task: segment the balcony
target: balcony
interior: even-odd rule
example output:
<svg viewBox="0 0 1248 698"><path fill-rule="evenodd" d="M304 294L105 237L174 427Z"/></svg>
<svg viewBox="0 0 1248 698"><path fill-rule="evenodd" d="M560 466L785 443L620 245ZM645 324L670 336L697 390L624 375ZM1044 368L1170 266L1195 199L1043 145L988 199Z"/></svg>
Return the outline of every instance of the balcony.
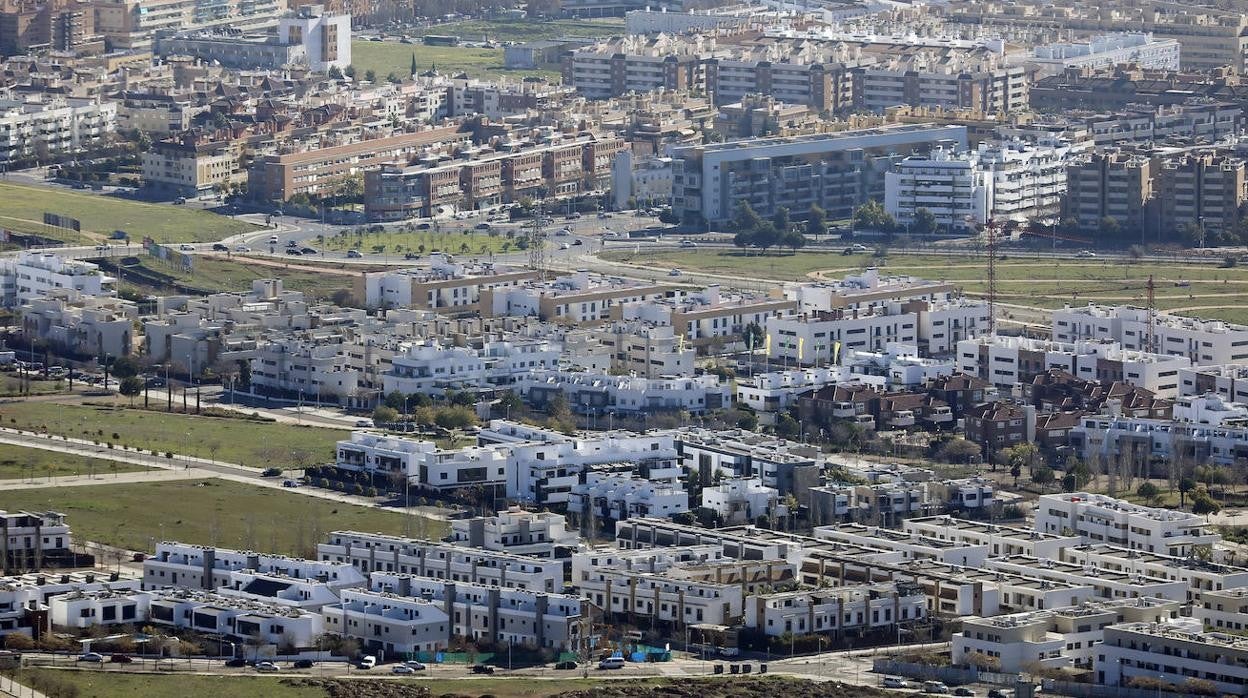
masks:
<svg viewBox="0 0 1248 698"><path fill-rule="evenodd" d="M892 427L899 428L913 426L916 421L914 412L909 410L902 410L894 413L888 422Z"/></svg>

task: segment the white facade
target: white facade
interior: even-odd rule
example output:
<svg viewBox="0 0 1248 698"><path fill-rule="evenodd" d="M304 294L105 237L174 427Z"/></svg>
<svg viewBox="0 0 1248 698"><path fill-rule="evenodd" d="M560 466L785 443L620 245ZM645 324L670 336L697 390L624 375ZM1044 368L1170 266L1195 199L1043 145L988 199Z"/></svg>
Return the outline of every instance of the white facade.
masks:
<svg viewBox="0 0 1248 698"><path fill-rule="evenodd" d="M31 97L26 101L0 100L0 158L7 162L42 159L46 165L48 157L92 148L108 139L116 130L117 105L115 101L69 97L41 99ZM42 212L31 212L33 217L39 218Z"/></svg>
<svg viewBox="0 0 1248 698"><path fill-rule="evenodd" d="M116 280L102 273L96 264L79 260L63 258L56 254L22 251L14 258L0 260L0 289L3 293L3 302L6 307L15 307L42 297L54 289L72 289L85 296L112 296L115 292L112 285Z"/></svg>
<svg viewBox="0 0 1248 698"><path fill-rule="evenodd" d="M1127 306L1090 306L1055 310L1052 316L1052 335L1055 340L1065 342L1108 339L1121 343L1125 349L1152 351L1162 354L1187 357L1193 366L1224 365L1248 361L1248 327L1216 320L1204 320L1160 313L1151 314L1156 337L1150 337L1150 313L1147 309Z"/></svg>
<svg viewBox="0 0 1248 698"><path fill-rule="evenodd" d="M133 353L133 324L138 315L135 303L117 298L84 296L73 290L63 289L50 292L45 296L36 297L19 308L22 319L22 332L27 338L44 340L65 350L83 355L98 357L119 357Z"/></svg>
<svg viewBox="0 0 1248 698"><path fill-rule="evenodd" d="M1211 545L1221 539L1219 535L1206 532L1205 517L1185 512L1141 506L1103 495L1079 492L1075 493L1042 495L1036 503L1035 528L1039 532L1081 536L1088 543L1106 543L1143 551L1175 555L1191 555L1195 547Z"/></svg>
<svg viewBox="0 0 1248 698"><path fill-rule="evenodd" d="M1110 459L1122 456L1138 460L1144 458L1166 461L1176 457L1187 458L1194 452L1199 460L1220 465L1234 465L1248 448L1248 427L1224 425L1219 427L1177 422L1170 420L1092 415L1081 418L1080 423L1069 431L1070 443L1080 458L1085 460L1102 458Z"/></svg>
<svg viewBox="0 0 1248 698"><path fill-rule="evenodd" d="M370 432L353 431L349 440L337 441L335 466L340 468L385 475L397 473L409 478L418 476L421 464L425 462L426 456L437 450L436 443L382 435Z"/></svg>
<svg viewBox="0 0 1248 698"><path fill-rule="evenodd" d="M635 159L631 149L622 149L612 164L612 194L616 210L627 210L630 198L639 205L670 200L672 193L672 159L667 157L655 157Z"/></svg>
<svg viewBox="0 0 1248 698"><path fill-rule="evenodd" d="M1087 568L1076 563L1068 563L1050 559L1043 559L1022 555L1004 557L993 557L984 562L985 569L998 570L1045 580L1091 587L1096 598L1109 600L1148 597L1186 603L1188 595L1188 586L1186 582L1164 578L1157 578L1100 568Z"/></svg>
<svg viewBox="0 0 1248 698"><path fill-rule="evenodd" d="M762 594L746 598L744 624L746 628L761 630L766 636L799 635L853 631L861 633L882 632L904 624L919 621L927 616L927 597L916 584L902 584L868 585Z"/></svg>
<svg viewBox="0 0 1248 698"><path fill-rule="evenodd" d="M669 481L656 482L631 475L604 473L589 471L584 483L573 486L568 501L568 512L583 517L593 516L600 520L622 521L634 517L666 517L689 511L689 497L687 492L677 484Z"/></svg>
<svg viewBox="0 0 1248 698"><path fill-rule="evenodd" d="M537 407L545 405L557 394L562 394L574 411L603 414L609 412L627 413L652 410L684 410L695 413L723 408L731 403L731 386L710 373L701 376L648 378L630 376L615 376L601 373L534 370L516 377L515 383L521 396Z"/></svg>
<svg viewBox="0 0 1248 698"><path fill-rule="evenodd" d="M1062 551L1080 544L1081 540L1078 536L1064 536L1039 532L1028 529L980 522L946 516L908 518L902 522L902 529L907 532L939 540L946 540L960 544L985 547L989 557L1024 555L1041 558L1060 559Z"/></svg>
<svg viewBox="0 0 1248 698"><path fill-rule="evenodd" d="M1211 426L1221 426L1230 422L1236 422L1235 426L1241 426L1248 421L1248 405L1235 402L1227 402L1217 395L1207 394L1205 395L1181 397L1175 399L1173 407L1173 420L1180 422Z"/></svg>
<svg viewBox="0 0 1248 698"><path fill-rule="evenodd" d="M451 522L450 541L454 544L540 558L556 558L560 549L574 549L580 544L580 537L576 531L568 530L565 516L547 512L531 512L514 506L493 516L459 519Z"/></svg>
<svg viewBox="0 0 1248 698"><path fill-rule="evenodd" d="M101 589L90 591L75 591L48 598L49 615L53 627L81 629L100 626L143 623L147 622L151 593L142 591L119 589Z"/></svg>
<svg viewBox="0 0 1248 698"><path fill-rule="evenodd" d="M763 485L761 479L756 477L747 478L728 478L717 484L704 487L702 491L701 506L715 512L725 524L753 523L757 518L780 515L777 509L779 494L777 490Z"/></svg>
<svg viewBox="0 0 1248 698"><path fill-rule="evenodd" d="M1180 43L1174 39L1155 39L1150 33L1120 33L1095 36L1085 41L1068 43L1055 43L1035 47L1025 62L1039 68L1040 77L1060 74L1069 68L1103 68L1130 63L1144 69L1178 71L1180 67Z"/></svg>
<svg viewBox="0 0 1248 698"><path fill-rule="evenodd" d="M383 652L385 657L392 658L415 652L434 652L447 648L453 625L442 603L424 599L377 591L352 589L344 592L340 606L326 609L324 615L324 625L327 632L360 640L366 652Z"/></svg>
<svg viewBox="0 0 1248 698"><path fill-rule="evenodd" d="M269 655L281 649L292 650L315 649L319 637L324 631L323 616L318 613L283 605L223 595L204 590L171 589L154 592L150 597L148 622L154 625L190 630L209 635L230 638L238 642L251 642L272 646L264 652ZM239 648L240 656L244 648Z"/></svg>
<svg viewBox="0 0 1248 698"><path fill-rule="evenodd" d="M73 571L75 572L35 572L19 575L0 577L0 636L15 633L30 635L50 631L58 616L66 621L60 625L72 627L88 627L96 622L103 622L105 615L102 611L92 618L90 610L112 605L119 618L130 613L122 612L127 602L118 600L115 605L111 598L121 599L139 592L141 580L115 573ZM67 613L53 616L51 604L62 595L77 595L85 598L97 593L102 595L100 605L84 600L76 609L86 608L89 614ZM146 616L146 609L141 600L136 600L133 612L136 617L141 609Z"/></svg>
<svg viewBox="0 0 1248 698"><path fill-rule="evenodd" d="M308 65L315 72L327 72L332 66L343 70L352 64L351 39L351 14L326 13L321 6L303 5L294 13L280 18L278 22L278 37L281 44L303 45Z"/></svg>
<svg viewBox="0 0 1248 698"><path fill-rule="evenodd" d="M762 373L747 377L738 377L736 383L736 402L759 412L775 412L783 410L796 403L798 397L830 385L854 382L862 382L884 387L886 379L854 374L849 368L837 366L822 367Z"/></svg>
<svg viewBox="0 0 1248 698"><path fill-rule="evenodd" d="M499 341L487 342L479 349L456 346L442 346L436 343L413 344L406 353L393 357L389 371L383 375L384 392L398 391L405 394L442 395L446 389L469 389L508 384L532 371L552 370L558 367L562 351L562 344L553 341L517 339L513 341Z"/></svg>
<svg viewBox="0 0 1248 698"><path fill-rule="evenodd" d="M1179 372L1191 366L1186 356L1156 354L1125 348L1118 341L1100 340L1065 342L1020 337L991 335L964 340L957 344L956 359L958 372L981 377L1004 389L1013 389L1030 375L1058 369L1089 381L1102 380L1104 374L1120 375L1123 382L1151 391L1159 397L1172 398L1178 395ZM1032 365L1038 360L1041 365L1026 369L1024 364Z"/></svg>
<svg viewBox="0 0 1248 698"><path fill-rule="evenodd" d="M1175 685L1181 693L1188 678L1211 682L1219 694L1244 695L1244 685L1248 683L1248 645L1241 636L1217 632L1205 632L1198 619L1179 619L1164 623L1127 623L1107 627L1097 653L1095 674L1096 682L1108 686L1127 686L1135 677L1159 680Z"/></svg>
<svg viewBox="0 0 1248 698"><path fill-rule="evenodd" d="M157 544L154 554L144 560L143 588L147 590L169 588L193 589L214 592L219 589L233 587L236 579L251 578L258 574L279 575L293 579L314 581L331 589L346 588L365 585L367 576L348 563L325 562L275 555L166 541Z"/></svg>

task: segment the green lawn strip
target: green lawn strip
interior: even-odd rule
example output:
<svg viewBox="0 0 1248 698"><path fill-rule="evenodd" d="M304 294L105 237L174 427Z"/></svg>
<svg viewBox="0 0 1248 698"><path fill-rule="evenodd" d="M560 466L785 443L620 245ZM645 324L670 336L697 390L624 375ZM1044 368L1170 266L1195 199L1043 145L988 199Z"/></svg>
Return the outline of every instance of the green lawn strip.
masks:
<svg viewBox="0 0 1248 698"><path fill-rule="evenodd" d="M101 195L84 194L57 188L14 184L3 181L0 185L0 220L10 229L62 239L72 243L84 242L85 238L67 230L58 230L42 224L44 211L78 218L84 231L91 231L105 238L115 230L126 230L135 244L146 235L160 242L214 241L231 235L257 230L253 224L205 211L165 204L154 204Z"/></svg>
<svg viewBox="0 0 1248 698"><path fill-rule="evenodd" d="M96 405L69 405L45 402L0 402L0 422L5 426L146 449L220 460L257 468L288 467L333 462L335 442L348 437L348 431L318 427L182 414ZM194 396L192 392L188 402L193 409ZM152 405L159 406L161 401L153 398Z"/></svg>
<svg viewBox="0 0 1248 698"><path fill-rule="evenodd" d="M504 68L503 48L494 49L436 46L357 40L352 42L352 64L358 79L364 79L366 71L373 70L378 81L384 80L392 73L403 79L410 77L412 58L416 61L418 72L424 72L435 68L442 74L454 74L465 73L470 77L487 78L510 77L518 80L533 76L558 80L558 72L549 70L509 70Z"/></svg>
<svg viewBox="0 0 1248 698"><path fill-rule="evenodd" d="M147 467L129 463L62 453L47 450L0 443L0 480L25 480L37 482L52 477L76 476L83 475L110 476L121 473L144 471L149 470Z"/></svg>
<svg viewBox="0 0 1248 698"><path fill-rule="evenodd" d="M337 251L356 249L371 255L402 255L408 253L423 255L436 250L456 255L460 254L479 255L515 250L516 237L509 238L503 233L492 235L482 232L387 231L378 233L348 233L325 238L324 249Z"/></svg>
<svg viewBox="0 0 1248 698"><path fill-rule="evenodd" d="M188 272L162 263L144 256L139 257L142 263L134 275L128 275L125 268L121 273L122 283L146 289L154 288L149 279L141 274L144 269L180 283L210 292L241 292L249 290L253 280L271 278L282 278L285 289L303 292L317 298L330 298L336 291L352 289L352 277L341 274L330 274L304 269L291 269L273 266L247 263L244 258L231 258L201 255L196 258L193 270ZM306 267L310 263L301 259L290 263Z"/></svg>
<svg viewBox="0 0 1248 698"><path fill-rule="evenodd" d="M161 539L309 557L315 555L315 547L329 531L344 529L400 535L439 538L446 534L447 525L443 522L309 496L296 491L261 487L229 480L209 479L22 489L0 492L0 510L53 510L65 514L76 539L94 541L133 550L150 551L155 541Z"/></svg>
<svg viewBox="0 0 1248 698"><path fill-rule="evenodd" d="M466 41L480 41L484 40L525 42L561 38L586 38L605 37L623 33L625 29L623 22L618 19L567 19L541 22L529 20L471 20L437 25L415 30L409 34L415 37L428 35L457 36Z"/></svg>

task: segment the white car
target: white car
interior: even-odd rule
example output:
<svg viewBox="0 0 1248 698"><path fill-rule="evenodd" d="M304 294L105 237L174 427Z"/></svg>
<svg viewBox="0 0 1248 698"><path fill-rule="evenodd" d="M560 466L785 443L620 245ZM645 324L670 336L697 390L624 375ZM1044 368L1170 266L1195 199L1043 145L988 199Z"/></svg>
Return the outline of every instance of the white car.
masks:
<svg viewBox="0 0 1248 698"><path fill-rule="evenodd" d="M1090 250L1080 250L1075 256L1078 258L1094 258L1098 255Z"/></svg>
<svg viewBox="0 0 1248 698"><path fill-rule="evenodd" d="M248 246L244 245L237 245L234 249L235 252L244 253L252 251Z"/></svg>
<svg viewBox="0 0 1248 698"><path fill-rule="evenodd" d="M569 250L571 246L567 243L561 243L560 248L562 250Z"/></svg>
<svg viewBox="0 0 1248 698"><path fill-rule="evenodd" d="M885 688L900 689L909 688L909 684L905 679L894 676L885 676L881 685Z"/></svg>
<svg viewBox="0 0 1248 698"><path fill-rule="evenodd" d="M195 251L195 246L188 244L179 244L179 250L184 251Z"/></svg>
<svg viewBox="0 0 1248 698"><path fill-rule="evenodd" d="M682 271L679 269L673 269L668 272L668 277L678 277L682 275Z"/></svg>
<svg viewBox="0 0 1248 698"><path fill-rule="evenodd" d="M397 675L412 675L416 673L416 670L412 667L402 664L393 666L391 673Z"/></svg>
<svg viewBox="0 0 1248 698"><path fill-rule="evenodd" d="M263 661L256 664L255 667L256 671L263 672L274 672L279 671L279 667L271 661Z"/></svg>
<svg viewBox="0 0 1248 698"><path fill-rule="evenodd" d="M426 669L426 665L418 661L413 660L409 660L405 662L404 661L404 665L416 671L423 671Z"/></svg>
<svg viewBox="0 0 1248 698"><path fill-rule="evenodd" d="M698 246L695 242L688 240L682 240L680 243L680 248L689 249L695 248Z"/></svg>

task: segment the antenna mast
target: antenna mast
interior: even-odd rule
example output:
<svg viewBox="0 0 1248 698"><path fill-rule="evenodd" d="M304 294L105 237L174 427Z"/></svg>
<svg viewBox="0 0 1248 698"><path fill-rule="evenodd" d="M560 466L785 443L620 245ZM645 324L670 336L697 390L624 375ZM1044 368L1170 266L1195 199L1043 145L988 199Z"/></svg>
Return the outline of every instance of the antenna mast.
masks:
<svg viewBox="0 0 1248 698"><path fill-rule="evenodd" d="M992 219L985 224L985 233L987 237L986 246L988 256L987 267L987 295L989 316L988 317L988 326L989 334L996 334L996 320L997 271L996 267L997 257L997 225Z"/></svg>
<svg viewBox="0 0 1248 698"><path fill-rule="evenodd" d="M544 199L539 199L534 216L529 251L529 266L538 273L539 279L544 281L547 277L546 238L545 228Z"/></svg>

